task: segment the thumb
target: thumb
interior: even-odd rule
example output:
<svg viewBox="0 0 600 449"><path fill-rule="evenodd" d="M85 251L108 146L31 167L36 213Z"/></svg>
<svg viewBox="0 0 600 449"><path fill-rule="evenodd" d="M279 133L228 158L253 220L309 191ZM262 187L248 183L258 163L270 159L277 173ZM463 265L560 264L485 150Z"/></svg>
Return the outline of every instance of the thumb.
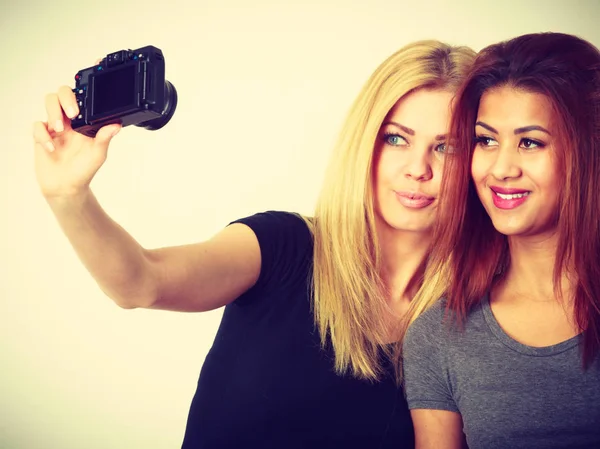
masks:
<svg viewBox="0 0 600 449"><path fill-rule="evenodd" d="M108 150L108 147L113 137L121 130L122 127L119 123L114 125L108 125L101 128L97 133L94 140L94 145L95 149L105 152Z"/></svg>

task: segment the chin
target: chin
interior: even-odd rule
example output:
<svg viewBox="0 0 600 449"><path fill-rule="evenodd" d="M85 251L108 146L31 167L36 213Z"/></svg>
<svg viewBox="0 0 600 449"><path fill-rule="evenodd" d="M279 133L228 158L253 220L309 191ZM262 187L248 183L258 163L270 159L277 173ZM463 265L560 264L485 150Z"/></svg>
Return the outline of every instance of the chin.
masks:
<svg viewBox="0 0 600 449"><path fill-rule="evenodd" d="M498 220L496 221L492 220L493 225L496 231L508 237L514 236L529 235L530 227L517 223L510 223L505 219L503 220Z"/></svg>
<svg viewBox="0 0 600 449"><path fill-rule="evenodd" d="M402 232L427 233L432 230L432 223L421 223L409 222L399 220L395 222L387 222L388 226L397 231Z"/></svg>
<svg viewBox="0 0 600 449"><path fill-rule="evenodd" d="M496 231L501 234L507 237L518 236L522 234L519 230L509 229L501 227L495 227Z"/></svg>
<svg viewBox="0 0 600 449"><path fill-rule="evenodd" d="M434 222L430 217L425 216L419 217L411 217L410 214L403 210L399 211L395 210L392 214L391 211L376 211L376 218L379 223L390 230L401 232L405 232L426 233L432 231Z"/></svg>

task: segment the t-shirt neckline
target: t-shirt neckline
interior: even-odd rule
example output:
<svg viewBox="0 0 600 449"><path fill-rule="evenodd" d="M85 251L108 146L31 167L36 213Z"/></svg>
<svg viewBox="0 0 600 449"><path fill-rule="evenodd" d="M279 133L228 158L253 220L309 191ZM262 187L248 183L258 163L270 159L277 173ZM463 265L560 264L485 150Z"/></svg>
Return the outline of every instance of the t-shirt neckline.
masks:
<svg viewBox="0 0 600 449"><path fill-rule="evenodd" d="M568 350L578 345L582 334L577 335L565 341L553 345L542 347L534 347L523 344L508 335L500 326L495 317L490 307L489 292L482 298L481 307L485 320L491 331L503 344L516 351L527 355L544 357L558 354Z"/></svg>

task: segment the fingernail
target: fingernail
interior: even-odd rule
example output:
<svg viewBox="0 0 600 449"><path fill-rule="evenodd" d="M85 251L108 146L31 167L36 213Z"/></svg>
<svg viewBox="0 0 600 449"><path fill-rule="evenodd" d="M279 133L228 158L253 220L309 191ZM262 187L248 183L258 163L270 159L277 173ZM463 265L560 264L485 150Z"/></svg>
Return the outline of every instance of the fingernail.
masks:
<svg viewBox="0 0 600 449"><path fill-rule="evenodd" d="M55 148L52 141L47 141L46 144L47 149L51 152L52 152L56 149Z"/></svg>
<svg viewBox="0 0 600 449"><path fill-rule="evenodd" d="M62 132L64 129L63 124L61 120L57 120L55 123L55 127L54 127L56 132Z"/></svg>
<svg viewBox="0 0 600 449"><path fill-rule="evenodd" d="M121 128L119 127L115 128L111 131L111 137L113 137L117 134L118 134Z"/></svg>
<svg viewBox="0 0 600 449"><path fill-rule="evenodd" d="M71 107L67 107L66 112L68 117L70 118L74 118L76 114L75 110L74 108L70 106Z"/></svg>

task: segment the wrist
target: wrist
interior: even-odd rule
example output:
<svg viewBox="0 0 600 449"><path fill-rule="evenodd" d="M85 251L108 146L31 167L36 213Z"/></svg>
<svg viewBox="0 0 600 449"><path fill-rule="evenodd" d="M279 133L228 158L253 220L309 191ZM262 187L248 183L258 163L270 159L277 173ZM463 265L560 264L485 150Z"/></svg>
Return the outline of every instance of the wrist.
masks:
<svg viewBox="0 0 600 449"><path fill-rule="evenodd" d="M54 194L43 194L44 198L51 208L60 208L60 209L83 205L91 199L93 195L89 187L85 187L83 188L74 190L66 193Z"/></svg>

